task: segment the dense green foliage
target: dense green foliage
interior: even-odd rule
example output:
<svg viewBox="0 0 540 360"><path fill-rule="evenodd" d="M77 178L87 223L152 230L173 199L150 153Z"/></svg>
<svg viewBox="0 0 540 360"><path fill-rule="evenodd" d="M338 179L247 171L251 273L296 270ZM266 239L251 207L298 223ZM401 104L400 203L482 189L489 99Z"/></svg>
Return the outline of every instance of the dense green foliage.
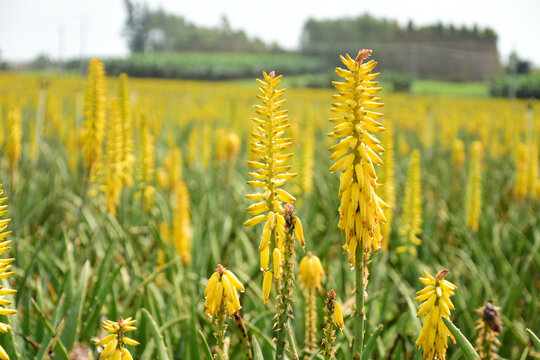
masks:
<svg viewBox="0 0 540 360"><path fill-rule="evenodd" d="M505 97L510 96L513 90L515 92L515 96L519 98L533 98L540 99L540 74L538 74L517 75L514 81L511 75L502 75L492 79L490 85L490 92L492 96Z"/></svg>
<svg viewBox="0 0 540 360"><path fill-rule="evenodd" d="M175 78L186 79L217 80L223 80L253 77L265 70L268 71L275 70L281 73L294 74L300 74L314 72L318 72L327 67L326 63L319 58L292 54L217 53L155 53L153 54L135 54L129 57L104 59L105 66L108 74L117 75L124 72L133 77ZM78 69L78 60L70 64L73 68Z"/></svg>

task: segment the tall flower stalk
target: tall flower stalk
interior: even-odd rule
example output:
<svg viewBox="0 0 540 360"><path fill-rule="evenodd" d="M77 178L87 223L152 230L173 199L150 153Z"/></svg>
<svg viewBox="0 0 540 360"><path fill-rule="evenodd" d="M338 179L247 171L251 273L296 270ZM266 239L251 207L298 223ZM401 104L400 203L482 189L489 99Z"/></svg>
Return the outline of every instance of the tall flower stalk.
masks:
<svg viewBox="0 0 540 360"><path fill-rule="evenodd" d="M385 217L387 221L381 224L382 240L382 248L386 251L388 251L389 245L389 240L391 232L391 224L394 214L394 210L396 206L395 175L394 129L394 125L387 125L386 134L384 138L385 151L383 154L384 165L382 178L384 185L382 188L381 194L383 199L388 206L383 209Z"/></svg>
<svg viewBox="0 0 540 360"><path fill-rule="evenodd" d="M184 181L180 180L175 188L176 196L176 200L173 218L172 233L173 243L177 253L183 265L188 265L191 263L191 243L193 231L192 229L190 215L190 199L188 189L186 184Z"/></svg>
<svg viewBox="0 0 540 360"><path fill-rule="evenodd" d="M261 258L261 269L264 273L263 288L263 297L266 304L271 285L268 274L272 272L277 280L280 270L271 268L275 262L273 258L280 255L286 235L285 229L286 223L283 210L282 202L288 203L296 200L293 196L281 188L288 180L294 178L297 174L288 172L290 166L285 164L294 154L282 152L293 144L290 138L285 137L285 131L291 126L288 122L288 111L281 108L285 100L281 99L285 89L277 89L281 81L282 75L276 77L274 72L267 74L263 72L264 80L256 79L260 86L257 97L263 105L255 105L255 111L260 116L251 120L257 125L251 136L256 141L251 144L251 150L257 159L248 161L248 165L256 170L249 174L254 180L246 182L251 186L261 191L246 195L248 199L257 201L246 209L253 217L245 222L244 226L253 226L265 221L259 247ZM298 220L297 230L301 244L305 246L301 225Z"/></svg>
<svg viewBox="0 0 540 360"><path fill-rule="evenodd" d="M326 313L323 330L324 336L322 343L322 354L325 360L335 359L335 331L334 327L337 326L341 329L345 328L341 308L341 307L336 300L336 293L332 288L328 294L325 307Z"/></svg>
<svg viewBox="0 0 540 360"><path fill-rule="evenodd" d="M403 208L402 223L400 229L401 240L402 244L396 250L398 253L407 252L414 256L418 256L416 247L421 245L422 241L417 236L421 234L422 216L422 202L421 181L420 158L420 154L418 150L414 150L411 156L409 167L408 177L405 191Z"/></svg>
<svg viewBox="0 0 540 360"><path fill-rule="evenodd" d="M21 111L19 107L14 107L9 110L7 118L7 142L5 150L5 153L9 163L11 176L11 188L13 189L15 185L15 181L18 163L20 159L22 151L22 146L21 142L22 138L22 128Z"/></svg>
<svg viewBox="0 0 540 360"><path fill-rule="evenodd" d="M341 204L339 208L340 218L338 226L345 233L346 241L344 248L349 254L348 264L356 270L355 281L356 309L355 316L355 330L353 346L353 358L360 358L363 349L365 312L364 305L366 262L372 251L378 251L381 246L381 235L380 222L385 222L382 206L388 206L376 195L377 179L374 165L381 165L382 161L377 153L384 151L379 140L369 132L381 132L385 129L377 119L384 115L374 110L383 106L379 98L374 95L381 90L374 79L380 74L371 72L377 64L374 60L363 63L364 59L371 55L371 50L361 50L354 60L348 55L340 57L346 69L336 68L336 72L344 81L333 83L338 92L333 98L338 101L332 105L332 111L338 115L329 120L335 124L334 131L328 135L333 138L343 138L340 142L330 147L333 152L330 158L336 161L328 171L333 172L341 170L339 193Z"/></svg>
<svg viewBox="0 0 540 360"><path fill-rule="evenodd" d="M150 130L149 123L147 117L143 114L140 132L140 148L138 169L137 178L139 182L139 187L140 191L138 195L142 200L144 212L150 213L154 203L154 195L156 190L153 184L154 180L155 162L155 152L154 137Z"/></svg>
<svg viewBox="0 0 540 360"><path fill-rule="evenodd" d="M275 264L274 269L274 273L278 283L277 312L274 318L276 320L274 327L276 334L276 360L284 357L286 347L288 345L286 339L287 332L291 331L288 327L289 318L293 318L292 314L293 310L292 306L293 302L293 293L295 278L294 266L295 262L294 242L295 238L295 228L298 219L295 215L293 206L289 204L284 205L285 233L283 241L283 257L280 264ZM274 254L274 258L281 255ZM276 267L281 266L281 269Z"/></svg>
<svg viewBox="0 0 540 360"><path fill-rule="evenodd" d="M467 187L466 192L466 223L468 227L475 231L478 231L480 213L482 204L482 151L482 145L479 141L475 141L471 146L470 151L470 161Z"/></svg>
<svg viewBox="0 0 540 360"><path fill-rule="evenodd" d="M103 143L105 135L106 117L106 100L105 77L105 70L102 62L98 58L94 58L89 61L87 86L84 104L84 120L79 131L79 143L85 168L87 169L91 182L94 177L97 165L101 159Z"/></svg>

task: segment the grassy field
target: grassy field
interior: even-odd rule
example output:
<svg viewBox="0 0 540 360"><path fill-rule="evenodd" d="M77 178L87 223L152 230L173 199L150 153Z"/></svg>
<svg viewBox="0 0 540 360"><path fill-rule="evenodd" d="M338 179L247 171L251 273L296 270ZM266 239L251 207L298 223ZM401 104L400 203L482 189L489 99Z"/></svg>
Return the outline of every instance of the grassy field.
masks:
<svg viewBox="0 0 540 360"><path fill-rule="evenodd" d="M0 72L0 175L7 201L11 247L14 275L1 283L18 291L9 307L18 313L0 320L11 325L11 331L0 335L0 343L12 359L47 359L49 349L57 358L68 360L76 350L96 357L101 348L93 344L104 336L99 320L135 317L137 330L129 335L141 344L127 347L135 359L209 359L214 348L216 325L205 313L204 288L219 263L232 271L246 288L240 296L242 322L227 319L230 359L250 358L250 349L255 349L255 358L273 359L275 349L273 324L277 303L275 285L267 305L261 299L263 274L260 270L259 244L263 223L249 228L242 224L251 217L245 209L254 202L244 197L255 190L247 184L249 151L258 84L141 79L131 79L123 96L119 80L108 77L103 89L106 100L104 138L103 153L116 137L134 140L129 171L134 186L122 185L112 214L104 178L89 176L78 133L89 113L84 111L87 80L74 77L50 78ZM451 319L474 345L477 338L476 321L481 317L475 310L491 300L498 306L503 326L498 353L504 359L540 358L525 329L540 334L540 191L538 169L539 102L528 113L526 102L483 98L486 89L481 84L451 85L433 82L417 82L414 95L383 93L383 127L392 128L394 135L378 134L384 148L395 147L395 176L389 176L384 164L376 167L380 183L396 182L388 249L371 256L367 303L366 337L373 335L381 324L384 328L373 344L372 359L422 359L422 352L415 344L422 325L414 293L424 286L418 279L425 268L433 275L443 269L450 269L447 279L457 285ZM324 300L330 288L335 290L345 318L345 329L336 332L337 359L351 358L350 342L354 334L354 271L350 271L343 248L345 237L339 230L339 175L328 172L332 162L327 148L337 142L327 136L334 126L329 121L333 90L291 89L284 93L291 126L286 132L291 138L291 171L300 174L283 187L297 199L293 204L305 230L306 249L295 245L295 267L309 251L318 256L325 271L320 290L316 292L316 344L323 339ZM401 245L412 246L403 234L405 197L412 150L420 151L420 195L421 224L416 256L395 251ZM469 181L472 175L469 148L475 141L482 145L478 230L468 225ZM322 355L305 352L306 297L299 285L295 288L290 342L307 358L322 359ZM130 132L115 128L113 97L129 109ZM13 161L14 130L18 113L21 117L20 157ZM449 341L448 360L464 359L461 348ZM181 195L172 184L186 183L187 194ZM96 168L107 168L108 156Z"/></svg>
<svg viewBox="0 0 540 360"><path fill-rule="evenodd" d="M476 82L461 83L455 82L448 82L429 80L416 80L413 84L412 91L414 94L425 95L433 95L455 97L489 97L489 89L487 84Z"/></svg>

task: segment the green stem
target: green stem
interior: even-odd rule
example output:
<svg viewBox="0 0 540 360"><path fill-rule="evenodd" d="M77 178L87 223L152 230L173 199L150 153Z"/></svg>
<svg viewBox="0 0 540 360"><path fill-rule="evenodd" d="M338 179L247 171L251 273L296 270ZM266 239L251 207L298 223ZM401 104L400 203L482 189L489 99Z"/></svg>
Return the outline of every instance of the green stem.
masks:
<svg viewBox="0 0 540 360"><path fill-rule="evenodd" d="M467 360L477 360L481 358L477 353L472 345L465 337L461 332L450 320L443 316L442 319L448 329L452 334L456 340L457 343L463 352L464 356Z"/></svg>
<svg viewBox="0 0 540 360"><path fill-rule="evenodd" d="M364 291L364 277L365 267L363 246L360 242L356 248L355 265L355 283L356 309L354 321L355 323L355 334L353 342L353 359L361 359L363 350L364 340L365 314Z"/></svg>
<svg viewBox="0 0 540 360"><path fill-rule="evenodd" d="M228 359L228 355L226 353L224 349L225 335L227 329L225 309L224 303L222 303L219 310L216 315L216 319L215 321L217 328L217 332L214 334L216 338L216 348L215 353L213 357L215 359L220 359L224 360Z"/></svg>
<svg viewBox="0 0 540 360"><path fill-rule="evenodd" d="M278 306L276 330L277 334L276 355L276 360L280 360L284 358L284 356L286 345L287 325L289 317L292 317L292 295L294 283L294 225L287 229L287 233L285 237L284 256L282 264L282 271L278 281L279 291Z"/></svg>

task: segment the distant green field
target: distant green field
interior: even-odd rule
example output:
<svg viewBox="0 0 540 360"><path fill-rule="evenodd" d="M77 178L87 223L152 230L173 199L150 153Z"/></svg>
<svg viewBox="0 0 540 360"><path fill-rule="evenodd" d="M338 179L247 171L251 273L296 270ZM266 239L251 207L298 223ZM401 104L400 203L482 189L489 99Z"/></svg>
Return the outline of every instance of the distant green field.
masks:
<svg viewBox="0 0 540 360"><path fill-rule="evenodd" d="M417 80L413 82L411 94L456 97L489 97L489 92L488 85L480 82L451 82L432 80ZM323 87L332 88L331 81L336 80L332 73L307 74L288 76L284 77L284 86L289 87ZM383 88L383 92L392 92L392 85L384 80L379 83ZM240 84L247 80L239 80ZM248 79L249 83L251 83L253 79Z"/></svg>
<svg viewBox="0 0 540 360"><path fill-rule="evenodd" d="M416 94L429 95L449 96L453 97L457 96L462 97L489 97L489 90L486 84L479 82L467 82L465 83L449 82L430 80L416 80L413 84L412 93Z"/></svg>
<svg viewBox="0 0 540 360"><path fill-rule="evenodd" d="M293 74L318 73L325 70L329 67L324 60L316 57L293 54L247 53L204 53L191 52L187 53L168 53L136 54L122 58L107 58L103 60L108 75L116 76L123 72L133 77L186 79L209 80L226 80L244 78L251 78L265 71L269 72L274 70L278 73ZM68 64L68 68L75 70L79 68L78 60Z"/></svg>

